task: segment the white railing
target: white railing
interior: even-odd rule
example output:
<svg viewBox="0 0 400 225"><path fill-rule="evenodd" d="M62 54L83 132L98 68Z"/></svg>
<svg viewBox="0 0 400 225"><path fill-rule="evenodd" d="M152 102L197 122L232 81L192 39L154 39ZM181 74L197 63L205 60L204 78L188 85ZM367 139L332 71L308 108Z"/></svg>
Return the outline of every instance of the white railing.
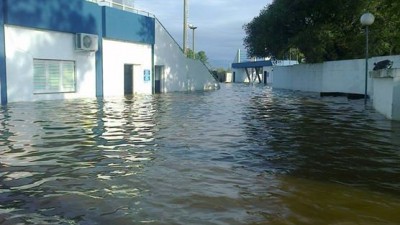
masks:
<svg viewBox="0 0 400 225"><path fill-rule="evenodd" d="M155 17L154 14L141 10L135 9L134 6L133 0L85 0L91 2L96 3L101 6L106 6L119 9L122 10L132 12L138 14L147 16L151 17Z"/></svg>

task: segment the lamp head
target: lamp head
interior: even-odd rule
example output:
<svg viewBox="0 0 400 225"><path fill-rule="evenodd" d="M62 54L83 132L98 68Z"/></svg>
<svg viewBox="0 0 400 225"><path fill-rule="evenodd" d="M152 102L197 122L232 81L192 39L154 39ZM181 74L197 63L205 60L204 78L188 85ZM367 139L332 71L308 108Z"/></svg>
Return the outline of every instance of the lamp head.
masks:
<svg viewBox="0 0 400 225"><path fill-rule="evenodd" d="M188 25L189 28L195 30L193 29L197 29L197 27L191 24Z"/></svg>
<svg viewBox="0 0 400 225"><path fill-rule="evenodd" d="M369 26L373 24L375 19L374 15L368 12L366 13L365 13L361 16L360 21L363 26Z"/></svg>

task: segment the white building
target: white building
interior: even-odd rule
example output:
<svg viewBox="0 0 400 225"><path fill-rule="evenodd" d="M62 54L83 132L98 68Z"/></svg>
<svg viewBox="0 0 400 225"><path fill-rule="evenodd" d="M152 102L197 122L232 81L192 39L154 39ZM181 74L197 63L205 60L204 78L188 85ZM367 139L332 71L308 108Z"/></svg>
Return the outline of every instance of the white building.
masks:
<svg viewBox="0 0 400 225"><path fill-rule="evenodd" d="M239 49L232 65L232 82L245 83L255 83L253 82L260 83L269 84L273 83L273 67L289 66L298 64L298 60L273 60L270 58L247 58L247 53L242 51Z"/></svg>
<svg viewBox="0 0 400 225"><path fill-rule="evenodd" d="M115 8L107 6L106 2L119 5L119 1L49 0L36 1L16 0L0 0L0 9L4 9L0 17L0 96L2 105L10 102L63 99L119 96L137 94L147 94L177 91L216 89L219 85L202 62L186 58L180 47L156 18L149 13L135 12L130 4Z"/></svg>

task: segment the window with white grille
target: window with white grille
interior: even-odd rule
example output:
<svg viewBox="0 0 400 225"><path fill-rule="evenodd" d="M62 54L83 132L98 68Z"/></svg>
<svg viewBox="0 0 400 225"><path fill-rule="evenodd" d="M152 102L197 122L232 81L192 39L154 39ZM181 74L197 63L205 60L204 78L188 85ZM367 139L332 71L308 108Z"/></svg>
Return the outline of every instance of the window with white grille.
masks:
<svg viewBox="0 0 400 225"><path fill-rule="evenodd" d="M76 91L75 78L75 61L46 60L38 59L34 59L33 63L34 79L33 78L34 86L34 94L47 93L57 93L74 92Z"/></svg>

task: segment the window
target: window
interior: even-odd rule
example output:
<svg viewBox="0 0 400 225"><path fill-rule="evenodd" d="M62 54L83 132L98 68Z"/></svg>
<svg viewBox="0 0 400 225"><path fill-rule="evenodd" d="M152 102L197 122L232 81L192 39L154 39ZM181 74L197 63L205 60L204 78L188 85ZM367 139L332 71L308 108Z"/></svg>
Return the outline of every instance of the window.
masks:
<svg viewBox="0 0 400 225"><path fill-rule="evenodd" d="M38 94L41 93L50 93L71 92L75 92L75 61L70 61L48 60L34 59L33 63L34 77L34 93Z"/></svg>

